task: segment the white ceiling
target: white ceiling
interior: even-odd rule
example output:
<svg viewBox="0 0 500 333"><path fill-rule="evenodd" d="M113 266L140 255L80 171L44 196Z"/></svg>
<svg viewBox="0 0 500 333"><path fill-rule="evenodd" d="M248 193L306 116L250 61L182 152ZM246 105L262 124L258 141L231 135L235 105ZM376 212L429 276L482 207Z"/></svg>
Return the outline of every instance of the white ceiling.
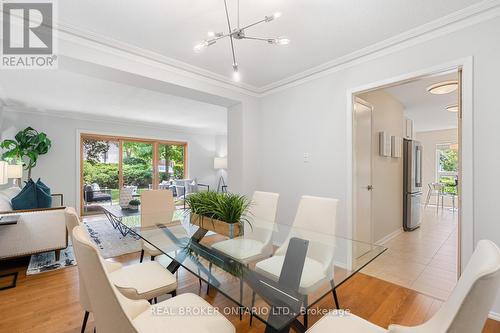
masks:
<svg viewBox="0 0 500 333"><path fill-rule="evenodd" d="M172 95L76 73L59 70L36 70L32 71L24 70L13 71L6 70L0 76L0 104L15 109L25 109L37 111L69 112L112 117L122 119L162 125L167 125L180 130L186 129L209 133L227 133L227 108Z"/></svg>
<svg viewBox="0 0 500 333"><path fill-rule="evenodd" d="M243 82L256 87L262 87L394 36L479 2L481 0L346 0L342 1L326 0L241 0L241 24L260 19L277 11L283 12L282 18L247 31L257 36L287 36L293 41L288 47L279 47L253 41L234 41ZM231 77L231 56L228 40L220 41L201 54L193 53L193 47L196 42L205 39L207 31L227 31L222 0L151 0L147 1L127 0L65 0L59 2L59 21L70 26L158 53L162 55L227 77ZM230 11L235 19L236 0L228 0Z"/></svg>
<svg viewBox="0 0 500 333"><path fill-rule="evenodd" d="M443 95L434 95L429 93L426 88L435 83L451 80L457 80L458 74L454 73L451 74L434 76L384 89L402 103L405 108L405 115L414 121L414 126L416 131L424 131L457 128L457 113L453 113L446 110L446 106L458 103L458 95L457 91Z"/></svg>

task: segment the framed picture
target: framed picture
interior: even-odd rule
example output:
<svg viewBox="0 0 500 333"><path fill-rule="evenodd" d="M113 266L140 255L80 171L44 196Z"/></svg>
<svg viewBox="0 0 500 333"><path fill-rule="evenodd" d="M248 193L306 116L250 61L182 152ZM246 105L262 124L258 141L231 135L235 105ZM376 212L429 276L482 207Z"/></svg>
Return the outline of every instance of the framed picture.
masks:
<svg viewBox="0 0 500 333"><path fill-rule="evenodd" d="M397 136L391 136L391 156L394 158L400 158L402 154L402 138L401 138Z"/></svg>
<svg viewBox="0 0 500 333"><path fill-rule="evenodd" d="M391 137L386 134L386 132L382 131L380 132L379 133L379 155L385 157L390 157L391 155Z"/></svg>

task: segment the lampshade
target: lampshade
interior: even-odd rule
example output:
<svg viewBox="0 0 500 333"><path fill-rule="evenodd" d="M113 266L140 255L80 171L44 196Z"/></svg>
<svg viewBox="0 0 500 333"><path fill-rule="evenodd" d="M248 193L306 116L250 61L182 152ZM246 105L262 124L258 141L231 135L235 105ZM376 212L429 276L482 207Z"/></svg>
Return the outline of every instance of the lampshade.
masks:
<svg viewBox="0 0 500 333"><path fill-rule="evenodd" d="M18 165L16 164L14 165L8 165L7 168L7 178L10 179L17 179L22 178L23 173L23 169L22 165Z"/></svg>
<svg viewBox="0 0 500 333"><path fill-rule="evenodd" d="M0 184L5 184L8 182L7 171L7 162L3 161L0 161Z"/></svg>
<svg viewBox="0 0 500 333"><path fill-rule="evenodd" d="M226 169L227 167L227 157L215 157L214 160L214 169Z"/></svg>

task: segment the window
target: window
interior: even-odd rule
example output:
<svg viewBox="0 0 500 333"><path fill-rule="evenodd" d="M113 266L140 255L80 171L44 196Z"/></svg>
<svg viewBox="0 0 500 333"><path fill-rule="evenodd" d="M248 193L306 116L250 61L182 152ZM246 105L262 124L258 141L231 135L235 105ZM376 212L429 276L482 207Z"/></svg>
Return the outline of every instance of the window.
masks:
<svg viewBox="0 0 500 333"><path fill-rule="evenodd" d="M457 144L439 144L436 148L436 171L437 169L436 177L436 181L440 183L445 185L444 190L447 193L456 193L457 189L458 173L458 148Z"/></svg>
<svg viewBox="0 0 500 333"><path fill-rule="evenodd" d="M81 211L87 213L100 212L100 206L105 205L118 204L120 188L129 187L133 188L135 194L139 195L144 189L168 189L171 182L177 179L186 178L187 142L164 141L160 140L112 136L88 134L81 134L81 184L82 190Z"/></svg>

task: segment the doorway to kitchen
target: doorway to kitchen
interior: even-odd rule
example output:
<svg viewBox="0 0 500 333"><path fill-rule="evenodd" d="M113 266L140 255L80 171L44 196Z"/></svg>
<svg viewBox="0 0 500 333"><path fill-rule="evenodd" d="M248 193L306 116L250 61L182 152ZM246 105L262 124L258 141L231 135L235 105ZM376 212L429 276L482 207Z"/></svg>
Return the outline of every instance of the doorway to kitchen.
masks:
<svg viewBox="0 0 500 333"><path fill-rule="evenodd" d="M364 273L410 288L442 300L446 299L454 287L460 273L460 258L461 172L460 166L461 146L461 68L419 76L391 84L359 91L353 94L352 115L352 227L353 239L385 245L389 249L369 267L363 269Z"/></svg>

